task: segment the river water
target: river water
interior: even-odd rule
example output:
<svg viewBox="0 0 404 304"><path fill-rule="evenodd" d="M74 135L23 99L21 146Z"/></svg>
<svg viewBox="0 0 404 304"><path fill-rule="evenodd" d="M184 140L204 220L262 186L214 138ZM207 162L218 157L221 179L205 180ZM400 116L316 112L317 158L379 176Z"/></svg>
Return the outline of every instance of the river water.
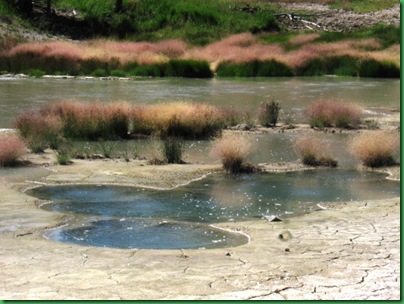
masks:
<svg viewBox="0 0 404 304"><path fill-rule="evenodd" d="M387 107L399 109L400 105L400 80L394 79L378 79L333 77L328 77L232 79L192 79L174 78L131 80L114 80L110 81L94 79L34 79L0 78L0 128L11 128L14 118L21 112L35 110L46 103L66 100L89 101L126 101L131 103L150 104L168 101L184 100L188 101L209 103L218 106L232 107L239 110L255 112L261 102L274 100L280 103L283 111L280 116L291 113L299 118L304 108L311 102L325 98L332 98L356 103L368 109L376 107Z"/></svg>

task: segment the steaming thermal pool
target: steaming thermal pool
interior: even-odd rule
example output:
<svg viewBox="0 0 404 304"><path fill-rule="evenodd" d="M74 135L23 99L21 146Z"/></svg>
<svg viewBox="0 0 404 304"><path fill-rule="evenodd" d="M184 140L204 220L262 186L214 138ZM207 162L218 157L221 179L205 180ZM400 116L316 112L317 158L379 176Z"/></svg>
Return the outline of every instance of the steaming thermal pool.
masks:
<svg viewBox="0 0 404 304"><path fill-rule="evenodd" d="M311 212L317 209L322 202L342 202L358 200L394 198L400 196L400 186L398 182L387 180L384 174L351 170L326 169L285 173L265 173L232 177L224 175L213 175L185 186L169 190L157 190L124 186L96 185L45 186L27 190L28 194L44 200L40 207L45 210L74 215L67 225L48 231L45 236L52 240L90 246L122 248L175 249L188 249L228 247L241 245L249 242L246 235L216 228L211 224L230 221L259 220L265 215L277 215L283 217L288 217Z"/></svg>

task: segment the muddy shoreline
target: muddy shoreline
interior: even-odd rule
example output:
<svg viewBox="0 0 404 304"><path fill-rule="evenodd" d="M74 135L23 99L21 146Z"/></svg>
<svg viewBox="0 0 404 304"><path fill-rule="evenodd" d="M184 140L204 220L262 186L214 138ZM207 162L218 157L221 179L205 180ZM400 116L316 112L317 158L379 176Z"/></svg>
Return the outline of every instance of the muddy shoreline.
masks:
<svg viewBox="0 0 404 304"><path fill-rule="evenodd" d="M126 250L79 246L46 240L43 236L44 231L64 224L69 216L44 211L36 207L41 201L23 194L22 189L42 184L84 183L108 183L168 189L222 170L219 165L180 165L150 166L141 161L127 163L122 160L75 160L72 166L47 165L48 172L28 181L23 178L0 182L0 231L2 260L0 266L4 286L0 291L0 298L8 300L33 299L253 299L400 299L400 198L377 201L351 202L344 204L326 204L325 210L287 219L282 222L269 222L265 220L215 224L220 228L246 233L251 239L251 243L238 247L208 250ZM266 171L278 172L307 169L302 165L293 163L266 164ZM399 167L383 169L399 178ZM51 163L51 153L38 161Z"/></svg>
<svg viewBox="0 0 404 304"><path fill-rule="evenodd" d="M44 211L37 206L43 202L24 193L24 189L41 185L80 184L108 184L168 189L186 184L222 170L220 164L192 164L153 166L147 164L147 160L132 160L128 163L122 159L73 160L73 164L67 166L55 165L55 152L48 150L42 154L28 154L24 159L29 165L23 173L0 177L0 251L2 256L0 270L3 286L0 290L0 298L6 300L91 299L110 300L114 299L131 300L181 299L205 300L212 299L241 300L254 299L277 300L281 299L310 300L356 299L400 300L400 198L321 205L321 211L285 219L281 222L269 222L263 218L251 221L214 224L220 228L244 233L250 237L250 243L238 247L203 250L160 250L118 249L83 246L54 242L44 238L44 231L64 225L71 216ZM296 162L278 162L259 165L267 172L282 172L313 169ZM389 114L377 118L381 129L390 132L398 132L400 117L398 111L385 109ZM305 125L297 125L292 129L280 125L276 128L266 128L247 131L229 129L224 132L302 132L320 132ZM375 170L386 173L387 178L400 180L400 166ZM363 129L342 131L352 133L369 131ZM340 130L328 129L321 132L334 133Z"/></svg>

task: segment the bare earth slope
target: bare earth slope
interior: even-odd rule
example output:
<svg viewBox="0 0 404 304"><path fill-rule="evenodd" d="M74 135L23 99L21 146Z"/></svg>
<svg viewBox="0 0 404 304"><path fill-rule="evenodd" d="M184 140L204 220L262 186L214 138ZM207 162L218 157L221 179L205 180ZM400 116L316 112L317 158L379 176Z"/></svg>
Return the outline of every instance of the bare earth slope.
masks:
<svg viewBox="0 0 404 304"><path fill-rule="evenodd" d="M310 15L304 18L314 22L320 27L310 24L306 24L297 20L292 22L289 18L280 18L279 22L287 28L287 30L307 30L310 28L319 31L330 31L345 32L360 29L358 28L369 27L382 23L388 25L400 26L400 3L388 9L383 10L371 13L357 13L341 9L332 9L325 5L310 3L279 3L281 12L290 13L304 13Z"/></svg>

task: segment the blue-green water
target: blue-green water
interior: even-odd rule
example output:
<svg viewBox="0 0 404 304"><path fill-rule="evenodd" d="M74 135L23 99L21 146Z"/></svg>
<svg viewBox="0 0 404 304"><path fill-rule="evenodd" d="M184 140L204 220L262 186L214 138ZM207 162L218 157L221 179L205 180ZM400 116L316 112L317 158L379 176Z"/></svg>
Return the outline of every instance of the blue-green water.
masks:
<svg viewBox="0 0 404 304"><path fill-rule="evenodd" d="M230 221L257 220L266 215L275 215L286 217L312 212L318 208L318 203L374 199L382 199L396 197L400 195L400 186L398 182L389 181L381 174L351 170L325 169L320 170L284 173L265 173L253 175L242 175L234 177L223 175L213 175L188 185L170 190L158 190L130 187L85 185L40 187L29 190L28 194L48 201L40 208L50 211L75 215L75 220L66 227L52 231L47 237L55 240L80 244L125 248L153 248L157 249L229 247L246 243L246 236L213 229L209 224Z"/></svg>
<svg viewBox="0 0 404 304"><path fill-rule="evenodd" d="M104 247L108 247L130 249L136 248L145 249L207 249L237 246L248 243L248 237L242 234L234 233L204 224L176 222L174 221L161 221L153 219L130 219L123 218L119 219L100 219L68 229L54 229L46 235L48 238L62 242L73 243L78 245Z"/></svg>

